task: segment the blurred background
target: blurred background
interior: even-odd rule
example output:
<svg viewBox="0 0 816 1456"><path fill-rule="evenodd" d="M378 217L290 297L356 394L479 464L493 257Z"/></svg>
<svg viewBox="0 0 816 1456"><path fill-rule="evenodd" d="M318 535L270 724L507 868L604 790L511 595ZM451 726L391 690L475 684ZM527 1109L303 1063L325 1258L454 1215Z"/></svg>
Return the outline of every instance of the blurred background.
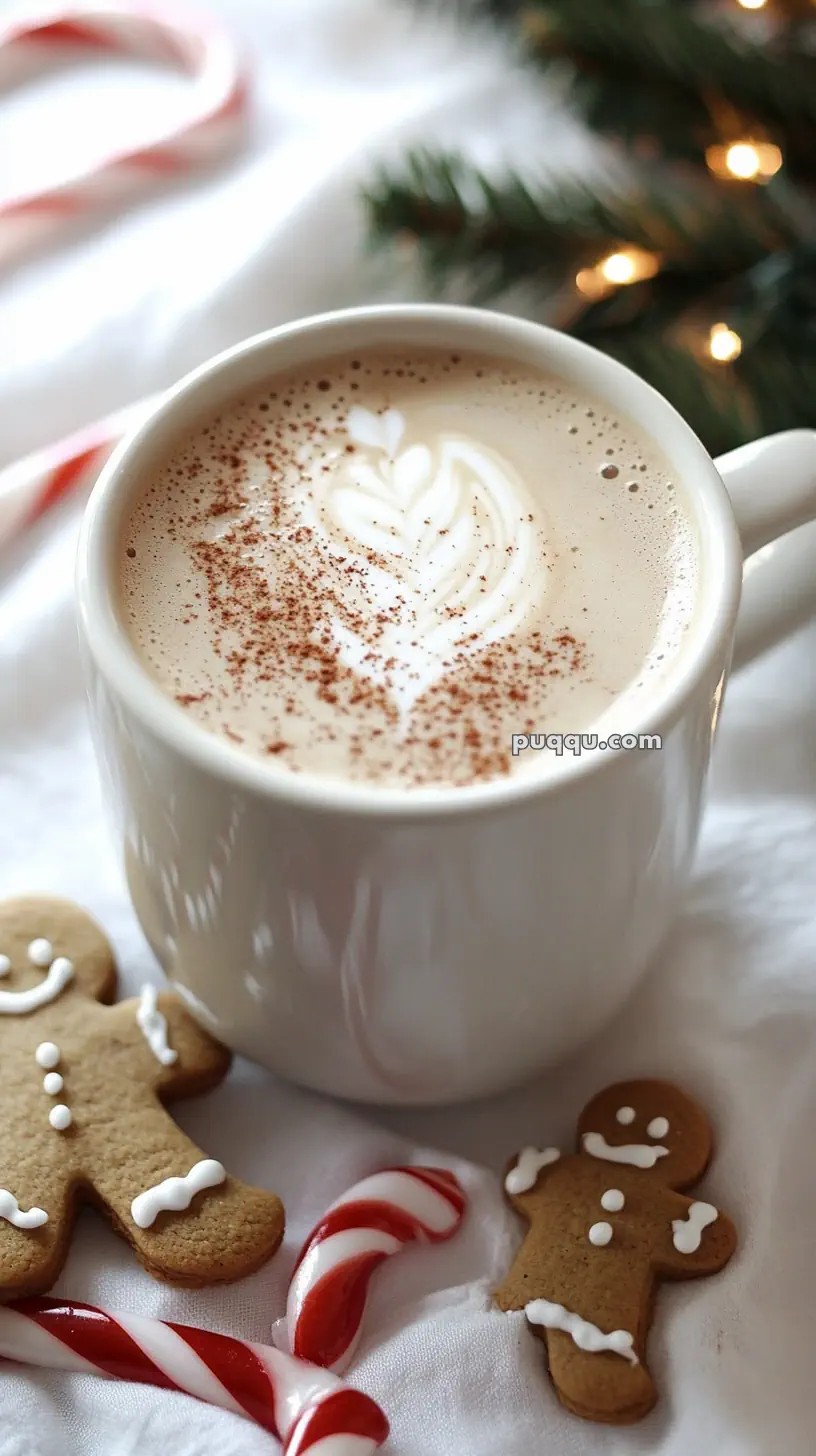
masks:
<svg viewBox="0 0 816 1456"><path fill-rule="evenodd" d="M454 152L434 149L411 156L402 174L391 170L371 192L369 214L375 236L388 240L413 239L428 282L441 287L463 272L472 299L499 300L507 288L526 283L537 301L550 300L549 319L628 363L671 399L715 453L759 434L814 422L816 296L814 182L816 173L816 10L812 0L729 0L705 5L669 0L483 0L458 7L474 35L503 38L522 60L526 79L570 115L592 147L585 167L552 174L560 160L557 133L543 120L529 132L524 150L497 168L482 167Z"/></svg>
<svg viewBox="0 0 816 1456"><path fill-rule="evenodd" d="M460 0L207 0L203 8L234 43L250 89L218 148L174 165L130 164L128 184L101 206L90 173L110 154L142 148L183 126L197 95L196 58L146 45L116 5L55 6L62 33L0 48L0 466L163 387L209 355L247 335L305 313L375 299L438 297L482 303L554 322L629 363L672 399L715 453L763 432L816 421L816 6L809 0ZM19 205L70 178L80 178L84 204L20 230ZM41 4L0 2L0 38L48 13ZM106 46L76 27L119 12L118 44ZM149 13L196 32L200 16L158 3Z"/></svg>

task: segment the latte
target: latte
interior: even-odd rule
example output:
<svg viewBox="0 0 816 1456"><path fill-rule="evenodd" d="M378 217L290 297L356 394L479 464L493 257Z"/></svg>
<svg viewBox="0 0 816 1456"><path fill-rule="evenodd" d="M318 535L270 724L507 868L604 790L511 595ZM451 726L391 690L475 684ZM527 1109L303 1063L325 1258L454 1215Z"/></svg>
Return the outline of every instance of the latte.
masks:
<svg viewBox="0 0 816 1456"><path fill-rule="evenodd" d="M457 353L377 350L333 359L276 377L251 397L236 400L179 445L136 499L121 534L122 613L136 651L159 684L194 721L249 753L298 770L398 786L461 785L530 770L534 755L511 755L512 734L585 731L624 691L648 691L676 657L695 606L696 560L693 532L667 463L645 433L553 376L496 358Z"/></svg>

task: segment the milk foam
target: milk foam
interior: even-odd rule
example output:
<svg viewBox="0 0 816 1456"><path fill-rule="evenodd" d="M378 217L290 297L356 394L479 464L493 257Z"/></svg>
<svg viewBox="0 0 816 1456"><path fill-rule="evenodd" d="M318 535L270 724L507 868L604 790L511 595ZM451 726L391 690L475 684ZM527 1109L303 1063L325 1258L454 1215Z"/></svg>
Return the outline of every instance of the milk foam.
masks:
<svg viewBox="0 0 816 1456"><path fill-rule="evenodd" d="M453 657L472 657L532 619L546 591L546 569L538 545L532 499L509 463L478 443L442 433L422 443L406 443L406 415L391 407L381 415L354 405L335 438L327 443L320 463L309 460L310 448L305 446L302 463L310 476L310 489L300 503L300 518L320 533L322 542L342 559L373 552L378 564L369 561L367 579L372 605L387 612L389 620L375 631L354 631L335 618L331 628L341 661L359 676L382 685L397 709L404 731L415 703L448 669ZM351 456L346 451L349 440L357 447Z"/></svg>
<svg viewBox="0 0 816 1456"><path fill-rule="evenodd" d="M291 373L229 409L179 446L137 502L122 538L122 600L130 635L151 672L194 718L257 755L273 755L291 768L399 784L462 783L530 770L530 757L510 757L511 733L582 731L622 693L660 675L676 654L693 609L697 581L693 537L665 461L642 433L554 378L494 359L436 353L403 355L378 351Z"/></svg>

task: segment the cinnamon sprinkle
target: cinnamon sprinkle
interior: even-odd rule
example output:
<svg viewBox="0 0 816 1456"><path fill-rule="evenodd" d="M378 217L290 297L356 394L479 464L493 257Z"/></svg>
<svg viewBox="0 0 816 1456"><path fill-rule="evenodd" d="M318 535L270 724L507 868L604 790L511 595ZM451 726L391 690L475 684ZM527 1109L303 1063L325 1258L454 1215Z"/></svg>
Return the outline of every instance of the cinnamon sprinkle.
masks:
<svg viewBox="0 0 816 1456"><path fill-rule="evenodd" d="M565 625L553 634L530 628L477 651L475 630L451 641L444 671L401 716L397 686L406 679L406 666L377 646L406 620L406 596L399 592L383 604L376 574L393 571L391 559L371 547L328 550L320 533L297 516L291 497L291 479L301 472L305 450L315 471L332 468L315 454L327 439L326 415L342 381L335 377L316 381L326 406L310 417L295 394L282 403L299 418L263 410L263 419L246 414L211 430L230 445L216 455L207 448L209 469L217 458L222 471L213 483L202 484L203 459L190 451L173 494L180 507L168 528L184 545L196 573L189 592L212 627L210 645L231 683L222 707L208 707L201 721L240 745L246 739L219 716L234 703L266 702L268 731L258 751L293 769L310 766L302 745L334 747L352 779L389 779L416 785L439 782L463 785L490 780L511 772L510 735L524 727L533 732L553 679L583 677L588 667L586 645ZM174 699L191 710L211 704L212 692L179 692ZM359 644L357 661L373 668L371 677L355 672L343 643ZM452 622L466 614L461 606L447 604L439 615ZM258 502L258 468L265 472L260 506ZM354 445L336 447L352 457ZM512 558L516 548L511 544L502 549ZM408 638L415 649L422 636Z"/></svg>

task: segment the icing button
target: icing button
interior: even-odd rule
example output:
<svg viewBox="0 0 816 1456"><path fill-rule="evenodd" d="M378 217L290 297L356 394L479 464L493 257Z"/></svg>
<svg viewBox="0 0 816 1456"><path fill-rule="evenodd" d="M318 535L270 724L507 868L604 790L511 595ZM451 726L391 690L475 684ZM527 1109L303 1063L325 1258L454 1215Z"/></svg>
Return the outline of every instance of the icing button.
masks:
<svg viewBox="0 0 816 1456"><path fill-rule="evenodd" d="M44 938L36 938L29 944L27 952L30 963L40 968L45 968L49 966L53 958L53 948L50 942Z"/></svg>
<svg viewBox="0 0 816 1456"><path fill-rule="evenodd" d="M612 1239L613 1235L613 1230L611 1224L605 1221L601 1221L592 1225L589 1230L588 1237L591 1244L596 1247L602 1247L608 1245Z"/></svg>
<svg viewBox="0 0 816 1456"><path fill-rule="evenodd" d="M35 1059L38 1066L45 1070L50 1070L56 1067L59 1063L61 1054L60 1049L55 1043L46 1041L39 1044L35 1051Z"/></svg>

